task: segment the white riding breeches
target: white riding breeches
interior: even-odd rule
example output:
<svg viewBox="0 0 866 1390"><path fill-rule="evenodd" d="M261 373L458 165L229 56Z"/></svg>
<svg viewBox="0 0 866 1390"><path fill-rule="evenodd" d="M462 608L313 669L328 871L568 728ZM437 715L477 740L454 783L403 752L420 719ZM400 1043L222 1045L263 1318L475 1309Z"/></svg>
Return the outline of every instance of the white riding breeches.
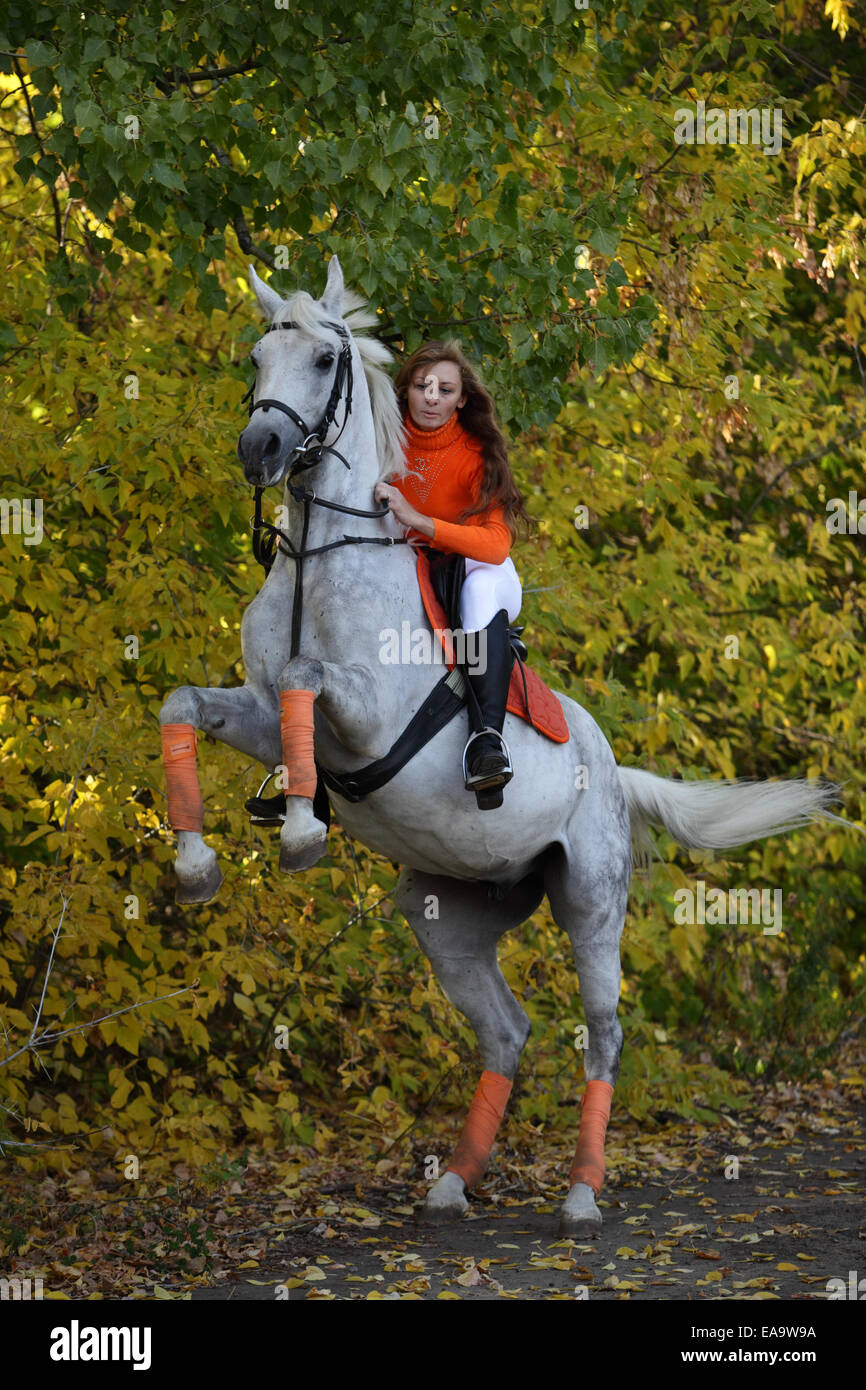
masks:
<svg viewBox="0 0 866 1390"><path fill-rule="evenodd" d="M500 609L506 609L509 623L514 623L520 611L522 600L522 587L512 559L509 555L501 564L496 565L469 558L465 559L465 578L460 595L460 614L462 627L466 632L484 629Z"/></svg>

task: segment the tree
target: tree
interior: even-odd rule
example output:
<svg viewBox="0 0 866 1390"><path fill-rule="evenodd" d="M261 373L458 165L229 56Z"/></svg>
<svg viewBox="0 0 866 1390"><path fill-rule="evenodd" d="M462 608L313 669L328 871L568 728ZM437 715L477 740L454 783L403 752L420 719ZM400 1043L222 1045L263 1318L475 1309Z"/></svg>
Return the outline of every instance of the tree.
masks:
<svg viewBox="0 0 866 1390"><path fill-rule="evenodd" d="M431 1101L457 1096L469 1036L433 984L389 898L394 870L333 830L330 859L299 881L278 878L270 842L251 833L241 806L258 773L215 744L201 755L208 833L228 870L224 897L191 917L175 912L155 714L164 692L186 681L239 681L239 614L260 583L249 552L249 509L233 454L248 347L259 331L242 270L246 259L274 260L276 288L319 291L329 250L382 314L383 332L398 353L452 330L481 363L514 440L513 465L541 526L537 548L516 554L533 665L590 707L621 760L688 775L829 775L848 784L846 814L863 818L862 542L848 494L862 486L863 136L855 65L862 34L849 5L751 4L702 12L639 0L610 15L564 5L378 6L348 20L333 6L274 11L263 45L260 11L192 3L175 12L102 3L87 11L9 3L3 21L2 245L9 296L0 336L5 391L3 499L44 503L44 539L31 545L11 511L0 550L4 778L0 1014L16 1040L30 1034L62 893L70 902L41 1017L84 1023L97 997L113 1008L200 981L196 1003L161 1003L52 1048L50 1085L23 1052L4 1072L5 1102L60 1135L87 1131L111 1114L122 1150L196 1162L236 1141L333 1143L334 1075L345 1133L368 1145L371 1119L392 1139ZM635 895L625 946L625 1051L618 1099L639 1116L662 1106L690 1115L734 1096L737 1078L774 1065L815 1070L863 1009L859 840L823 829L712 861L674 859ZM580 1015L572 965L543 910L509 949L503 966L534 1020L519 1120L573 1123L564 1070ZM783 887L785 934L673 925L673 892L692 879ZM676 144L676 111L697 104L784 111L787 134L778 157L746 144ZM855 531L828 531L827 502L843 497Z"/></svg>

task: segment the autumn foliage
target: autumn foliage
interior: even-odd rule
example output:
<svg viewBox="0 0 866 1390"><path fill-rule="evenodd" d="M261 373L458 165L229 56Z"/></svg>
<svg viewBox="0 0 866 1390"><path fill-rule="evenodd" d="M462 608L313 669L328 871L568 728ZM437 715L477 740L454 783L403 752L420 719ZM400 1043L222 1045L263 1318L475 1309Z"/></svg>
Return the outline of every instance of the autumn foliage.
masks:
<svg viewBox="0 0 866 1390"><path fill-rule="evenodd" d="M241 683L239 619L261 580L250 551L250 501L234 452L258 320L244 272L250 255L276 263L275 287L322 292L327 254L338 252L348 284L368 293L397 352L452 331L482 368L513 440L512 465L540 527L538 541L516 552L531 665L600 721L620 762L686 778L827 776L843 785L843 814L862 823L865 710L862 575L866 515L848 495L863 488L866 144L862 116L863 30L846 0L694 7L633 0L619 10L519 3L423 9L374 3L343 32L335 3L275 12L269 44L249 6L186 4L176 26L154 6L95 5L86 31L66 6L9 4L0 35L3 316L0 322L4 499L42 499L45 536L35 545L10 528L0 539L3 838L0 1015L12 1052L29 1038L64 897L69 903L39 1019L55 1032L169 993L173 996L46 1045L0 1066L0 1140L21 1164L69 1166L70 1150L24 1145L77 1141L99 1161L202 1164L243 1149L379 1153L426 1114L466 1105L479 1070L473 1035L444 998L391 898L397 870L332 824L327 859L294 879L279 875L273 832L251 829L242 804L258 787L261 769L201 735L198 749L208 837L226 874L220 898L198 910L176 908L156 713L179 684ZM652 879L635 879L623 946L623 1063L614 1103L639 1120L664 1111L705 1118L758 1074L815 1075L863 1021L866 976L862 928L862 835L823 826L718 857L679 851L663 836ZM545 907L501 946L502 968L534 1025L511 1106L520 1126L574 1129L583 1073L574 1031L584 1020L571 955ZM787 137L777 157L750 146L676 145L673 112L700 99L725 107L782 107ZM673 893L695 881L783 890L784 931L771 937L755 925L676 925ZM842 498L853 529L827 529L831 499ZM125 116L139 116L138 141L125 138Z"/></svg>

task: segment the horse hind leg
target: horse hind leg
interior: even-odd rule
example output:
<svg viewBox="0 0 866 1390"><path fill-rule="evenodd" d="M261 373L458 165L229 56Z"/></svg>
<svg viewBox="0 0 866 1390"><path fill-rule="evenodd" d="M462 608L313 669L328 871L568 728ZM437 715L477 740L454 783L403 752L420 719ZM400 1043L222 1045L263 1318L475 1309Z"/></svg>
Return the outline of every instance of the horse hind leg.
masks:
<svg viewBox="0 0 866 1390"><path fill-rule="evenodd" d="M482 1177L529 1031L531 1023L505 981L498 964L496 947L501 936L530 917L544 894L540 875L530 874L509 890L497 894L488 883L467 882L406 869L401 871L394 899L412 928L448 1000L466 1017L478 1038L484 1069L465 1126L445 1172L430 1186L420 1219L437 1224L460 1218L469 1208L465 1193Z"/></svg>
<svg viewBox="0 0 866 1390"><path fill-rule="evenodd" d="M619 945L625 919L632 866L630 841L626 838L618 851L615 846L604 871L578 881L571 873L565 855L549 873L546 885L553 918L570 937L587 1024L587 1042L584 1054L586 1083L577 1146L569 1177L569 1192L560 1214L559 1233L564 1236L597 1236L602 1228L602 1216L597 1204L605 1173L604 1142L612 1097L618 1074L623 1035L617 1016L620 987L620 962Z"/></svg>

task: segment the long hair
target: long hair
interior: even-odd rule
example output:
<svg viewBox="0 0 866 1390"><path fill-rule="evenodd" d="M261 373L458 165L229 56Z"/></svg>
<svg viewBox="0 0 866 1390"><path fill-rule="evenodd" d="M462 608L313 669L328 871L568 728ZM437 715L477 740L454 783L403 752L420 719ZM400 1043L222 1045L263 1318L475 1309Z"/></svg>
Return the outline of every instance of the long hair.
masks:
<svg viewBox="0 0 866 1390"><path fill-rule="evenodd" d="M394 387L404 420L408 412L408 388L415 371L420 367L440 361L450 361L459 368L466 403L456 411L461 425L482 442L484 466L480 496L477 505L464 509L457 522L462 524L471 517L485 512L492 503L500 505L514 543L522 530L528 536L537 524L527 510L523 496L517 486L509 465L506 439L499 424L493 400L466 358L458 341L454 339L426 341L401 365L394 379Z"/></svg>

